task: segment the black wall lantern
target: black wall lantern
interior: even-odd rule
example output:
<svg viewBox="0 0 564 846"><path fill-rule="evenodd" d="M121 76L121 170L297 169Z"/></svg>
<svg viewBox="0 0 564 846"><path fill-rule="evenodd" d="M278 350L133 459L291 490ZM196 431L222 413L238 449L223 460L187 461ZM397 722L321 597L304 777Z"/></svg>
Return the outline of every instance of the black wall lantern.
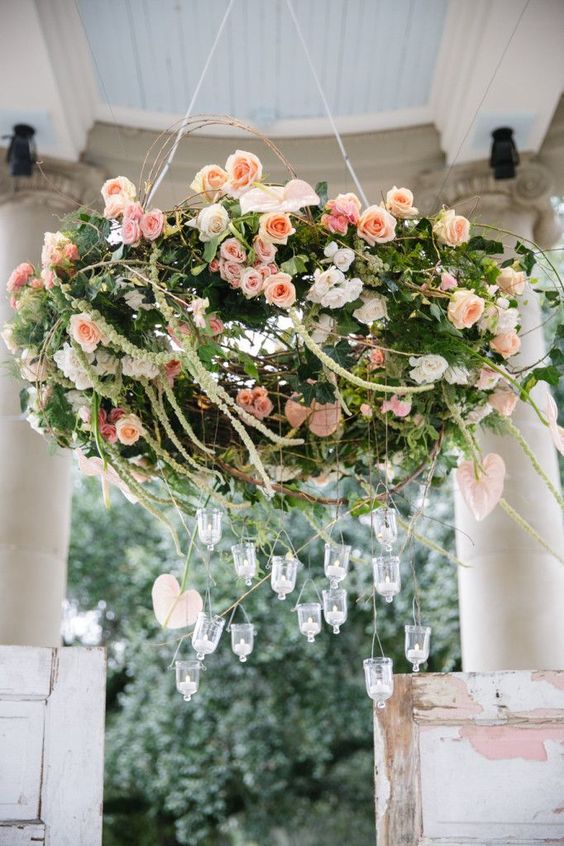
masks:
<svg viewBox="0 0 564 846"><path fill-rule="evenodd" d="M27 124L18 124L13 127L13 135L4 137L11 139L9 145L6 158L9 165L10 175L14 177L30 177L36 160L36 151L34 139L35 129Z"/></svg>
<svg viewBox="0 0 564 846"><path fill-rule="evenodd" d="M504 127L496 129L492 133L493 142L491 150L490 165L494 172L494 178L497 180L510 179L515 177L516 171L516 167L519 163L519 155L513 137L513 129Z"/></svg>

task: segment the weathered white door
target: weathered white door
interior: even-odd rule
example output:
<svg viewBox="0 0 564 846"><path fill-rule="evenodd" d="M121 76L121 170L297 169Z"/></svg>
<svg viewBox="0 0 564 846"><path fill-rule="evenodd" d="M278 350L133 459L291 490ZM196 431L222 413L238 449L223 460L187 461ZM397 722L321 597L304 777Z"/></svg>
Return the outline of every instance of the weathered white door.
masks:
<svg viewBox="0 0 564 846"><path fill-rule="evenodd" d="M564 672L514 672L396 675L394 695L383 711L375 710L377 846L534 846L564 844Z"/></svg>
<svg viewBox="0 0 564 846"><path fill-rule="evenodd" d="M46 846L100 846L102 831L103 757L105 690L105 651L100 648L44 648L5 646L0 648L0 846L24 846L42 844Z"/></svg>

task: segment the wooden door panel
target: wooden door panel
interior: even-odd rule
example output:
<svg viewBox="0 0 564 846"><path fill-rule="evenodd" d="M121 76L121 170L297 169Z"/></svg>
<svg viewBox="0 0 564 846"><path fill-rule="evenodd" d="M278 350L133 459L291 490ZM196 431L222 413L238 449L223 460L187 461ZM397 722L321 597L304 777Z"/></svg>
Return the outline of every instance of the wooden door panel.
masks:
<svg viewBox="0 0 564 846"><path fill-rule="evenodd" d="M36 820L39 816L39 809L41 785L44 729L45 701L0 701L0 820Z"/></svg>

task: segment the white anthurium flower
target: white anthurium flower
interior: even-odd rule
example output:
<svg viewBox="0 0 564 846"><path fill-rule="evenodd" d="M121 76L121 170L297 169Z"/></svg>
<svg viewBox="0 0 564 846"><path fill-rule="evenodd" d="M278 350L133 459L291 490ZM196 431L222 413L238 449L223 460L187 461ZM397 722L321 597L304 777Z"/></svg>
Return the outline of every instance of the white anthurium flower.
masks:
<svg viewBox="0 0 564 846"><path fill-rule="evenodd" d="M321 313L318 318L311 332L311 336L314 341L319 344L324 344L327 340L330 334L334 331L335 325L335 320L328 313Z"/></svg>
<svg viewBox="0 0 564 846"><path fill-rule="evenodd" d="M466 367L459 365L450 365L444 373L444 378L449 384L460 385L465 385L469 384L469 378L470 374L468 369Z"/></svg>
<svg viewBox="0 0 564 846"><path fill-rule="evenodd" d="M444 357L434 354L430 354L420 357L409 357L409 363L413 369L410 372L410 377L418 384L425 384L434 382L443 377L448 367L448 363Z"/></svg>
<svg viewBox="0 0 564 846"><path fill-rule="evenodd" d="M384 319L388 317L386 301L381 295L373 293L365 293L360 296L364 304L353 312L353 317L362 324L370 326L377 320Z"/></svg>

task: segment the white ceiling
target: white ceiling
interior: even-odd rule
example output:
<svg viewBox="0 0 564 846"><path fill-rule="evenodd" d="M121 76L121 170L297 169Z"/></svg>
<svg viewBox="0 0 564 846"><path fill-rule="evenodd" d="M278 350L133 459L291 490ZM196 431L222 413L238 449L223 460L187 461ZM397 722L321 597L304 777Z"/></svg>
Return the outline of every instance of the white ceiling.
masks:
<svg viewBox="0 0 564 846"><path fill-rule="evenodd" d="M491 129L504 125L513 126L520 151L538 152L564 88L564 0L293 0L297 15L332 110L342 133L361 133L434 123L448 163L476 160L488 156ZM40 153L76 161L85 148L89 132L96 121L150 129L165 129L181 118L189 102L229 0L0 0L0 135L8 132L16 121L35 125ZM234 0L233 10L195 105L195 112L229 113L248 121L275 137L328 135L331 131L284 0Z"/></svg>

